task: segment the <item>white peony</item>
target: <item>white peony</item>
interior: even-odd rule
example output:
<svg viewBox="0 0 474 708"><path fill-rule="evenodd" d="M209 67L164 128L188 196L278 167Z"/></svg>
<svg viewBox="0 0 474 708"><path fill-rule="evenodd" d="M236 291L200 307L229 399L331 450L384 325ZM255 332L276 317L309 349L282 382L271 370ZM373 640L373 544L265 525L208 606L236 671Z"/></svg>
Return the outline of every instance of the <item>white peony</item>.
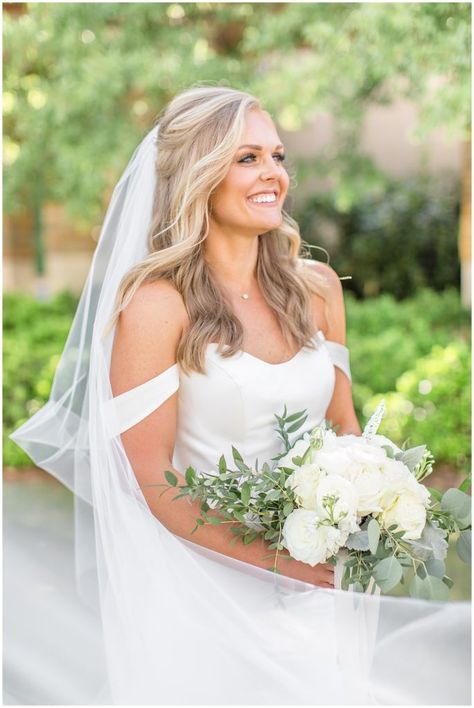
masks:
<svg viewBox="0 0 474 708"><path fill-rule="evenodd" d="M305 464L300 467L295 468L294 472L286 479L285 486L294 489L296 502L301 508L312 510L316 510L316 495L320 482L327 474L315 464Z"/></svg>
<svg viewBox="0 0 474 708"><path fill-rule="evenodd" d="M339 529L351 533L360 530L357 523L358 495L355 486L350 482L342 477L337 475L331 475L325 477L318 486L316 498L317 504L317 510L322 518L329 518L338 525ZM331 511L331 500L335 500L333 507Z"/></svg>
<svg viewBox="0 0 474 708"><path fill-rule="evenodd" d="M283 527L282 542L294 559L304 562L312 566L322 563L337 552L347 539L347 534L333 526L322 525L319 516L314 511L303 509L295 509L286 519Z"/></svg>
<svg viewBox="0 0 474 708"><path fill-rule="evenodd" d="M398 497L394 503L378 517L385 529L395 524L398 530L404 531L403 538L409 540L415 540L420 538L426 522L426 508L419 495L407 491Z"/></svg>
<svg viewBox="0 0 474 708"><path fill-rule="evenodd" d="M353 435L335 436L325 435L323 447L314 453L313 460L330 474L335 474L343 476L352 481L361 473L368 470L379 469L384 463L387 458L386 451L376 445L372 445L362 437Z"/></svg>
<svg viewBox="0 0 474 708"><path fill-rule="evenodd" d="M382 511L382 499L384 492L385 481L380 468L376 467L372 469L365 469L353 475L353 483L358 495L358 513L359 517L365 516Z"/></svg>
<svg viewBox="0 0 474 708"><path fill-rule="evenodd" d="M428 506L430 499L430 495L426 487L417 481L406 465L397 460L387 459L386 463L383 470L384 482L383 494L381 498L382 511L390 508L396 501L400 497L406 494L410 494L417 498L424 506Z"/></svg>

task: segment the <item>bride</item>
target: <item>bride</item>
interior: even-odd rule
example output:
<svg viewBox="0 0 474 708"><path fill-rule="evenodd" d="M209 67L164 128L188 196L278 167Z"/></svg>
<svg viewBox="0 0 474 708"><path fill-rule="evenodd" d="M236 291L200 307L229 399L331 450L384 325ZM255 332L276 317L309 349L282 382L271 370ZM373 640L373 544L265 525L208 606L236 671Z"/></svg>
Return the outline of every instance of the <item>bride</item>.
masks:
<svg viewBox="0 0 474 708"><path fill-rule="evenodd" d="M91 270L55 379L49 403L12 436L40 464L76 493L78 582L83 598L100 611L112 704L258 704L467 703L468 603L434 603L389 597L362 596L335 590L333 567L280 558L277 573L268 572L273 561L266 540L247 545L235 539L226 526L205 525L192 534L200 505L162 491L166 470L173 469L182 484L186 467L212 472L221 454L231 461L233 444L247 461L268 461L281 451L274 429L274 415L306 409L308 418L296 437L328 418L342 433L361 433L352 402L342 288L332 268L302 258L298 225L283 209L290 181L284 166L284 149L273 122L255 97L229 87L198 87L181 92L167 106L156 125L140 144L113 194Z"/></svg>

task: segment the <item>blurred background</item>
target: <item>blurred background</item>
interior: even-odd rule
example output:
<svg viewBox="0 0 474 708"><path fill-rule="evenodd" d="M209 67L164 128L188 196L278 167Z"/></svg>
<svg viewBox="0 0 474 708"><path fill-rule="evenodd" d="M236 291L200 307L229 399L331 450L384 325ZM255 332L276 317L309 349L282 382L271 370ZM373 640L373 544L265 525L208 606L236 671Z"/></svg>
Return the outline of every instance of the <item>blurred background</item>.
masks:
<svg viewBox="0 0 474 708"><path fill-rule="evenodd" d="M70 504L67 490L58 491L49 476L31 468L30 459L5 436L44 404L90 262L113 186L162 106L179 91L201 81L241 88L258 96L273 116L286 148L292 187L285 207L299 223L305 243L325 248L344 283L356 409L363 424L383 396L389 408L380 430L398 442L429 443L437 463L429 485L441 489L459 485L470 472L470 258L471 186L470 177L470 5L466 3L269 3L5 3L3 16L4 78L4 439L6 526L12 539L21 522L38 531L46 522L51 505ZM469 598L470 573L453 558L449 569L456 582L452 599ZM326 261L324 252L312 248L313 257Z"/></svg>

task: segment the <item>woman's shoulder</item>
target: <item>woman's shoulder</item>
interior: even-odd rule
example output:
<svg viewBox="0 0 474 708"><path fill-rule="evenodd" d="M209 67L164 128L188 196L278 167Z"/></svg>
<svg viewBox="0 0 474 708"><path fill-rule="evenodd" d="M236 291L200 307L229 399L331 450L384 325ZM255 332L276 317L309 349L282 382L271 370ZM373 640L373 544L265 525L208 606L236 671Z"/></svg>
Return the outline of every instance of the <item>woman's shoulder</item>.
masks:
<svg viewBox="0 0 474 708"><path fill-rule="evenodd" d="M327 264L309 259L298 259L301 266L311 269L316 275L318 275L325 287L332 292L337 292L342 294L342 285L339 276L333 268Z"/></svg>
<svg viewBox="0 0 474 708"><path fill-rule="evenodd" d="M319 293L313 293L313 306L315 315L320 324L319 325L327 339L345 344L345 311L342 284L337 273L330 265L308 259L300 259L301 265L310 269L316 275L320 285Z"/></svg>
<svg viewBox="0 0 474 708"><path fill-rule="evenodd" d="M164 278L146 282L140 285L123 311L121 316L123 321L131 324L135 323L140 324L148 323L150 326L171 329L182 328L187 320L187 312L183 298L172 281Z"/></svg>
<svg viewBox="0 0 474 708"><path fill-rule="evenodd" d="M185 323L184 315L186 311L182 298L171 282L163 280L141 284L120 314L115 335L111 364L111 379L114 396L127 391L157 376L176 363L176 353Z"/></svg>
<svg viewBox="0 0 474 708"><path fill-rule="evenodd" d="M120 341L127 344L131 348L145 348L149 350L167 351L170 355L174 354L188 321L187 311L182 296L171 281L163 279L142 283L120 314L117 331L117 336Z"/></svg>

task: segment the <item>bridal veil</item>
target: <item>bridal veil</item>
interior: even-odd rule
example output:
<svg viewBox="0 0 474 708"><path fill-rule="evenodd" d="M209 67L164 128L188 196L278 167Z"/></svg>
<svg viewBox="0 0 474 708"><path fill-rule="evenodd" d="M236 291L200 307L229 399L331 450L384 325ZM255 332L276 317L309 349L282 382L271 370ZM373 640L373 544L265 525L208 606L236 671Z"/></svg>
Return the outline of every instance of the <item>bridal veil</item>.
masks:
<svg viewBox="0 0 474 708"><path fill-rule="evenodd" d="M145 257L156 183L155 164L160 128L156 125L143 139L114 190L91 267L56 374L48 403L11 436L35 462L65 484L75 494L77 583L84 602L95 609L102 628L107 664L107 678L113 704L305 704L470 704L469 669L469 602L442 603L392 597L381 597L317 588L231 559L174 536L151 513L139 487L121 441L111 422L114 410L109 371L114 331L106 332L120 282L130 268ZM154 403L157 407L171 394L165 379Z"/></svg>

